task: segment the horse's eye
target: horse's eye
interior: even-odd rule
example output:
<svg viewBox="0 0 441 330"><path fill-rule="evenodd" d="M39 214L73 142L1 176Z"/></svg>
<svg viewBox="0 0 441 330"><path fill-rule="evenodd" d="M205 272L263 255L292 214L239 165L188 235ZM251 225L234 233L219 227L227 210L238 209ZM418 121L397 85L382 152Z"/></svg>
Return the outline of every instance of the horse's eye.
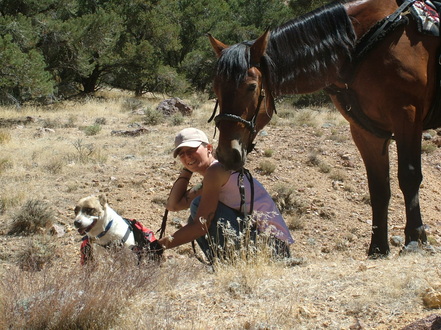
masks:
<svg viewBox="0 0 441 330"><path fill-rule="evenodd" d="M252 91L251 92L256 90L257 86L257 84L253 84L255 83L251 84L250 84L247 89L248 91Z"/></svg>

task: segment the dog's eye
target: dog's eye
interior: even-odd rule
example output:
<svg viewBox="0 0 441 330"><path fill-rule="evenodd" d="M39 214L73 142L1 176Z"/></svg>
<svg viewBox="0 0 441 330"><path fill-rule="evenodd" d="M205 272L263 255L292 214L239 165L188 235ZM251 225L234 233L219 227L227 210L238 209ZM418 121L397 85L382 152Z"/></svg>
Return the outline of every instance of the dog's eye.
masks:
<svg viewBox="0 0 441 330"><path fill-rule="evenodd" d="M94 210L93 208L85 208L84 207L83 212L87 214L92 214Z"/></svg>
<svg viewBox="0 0 441 330"><path fill-rule="evenodd" d="M75 207L74 212L76 214L78 214L80 210L80 207Z"/></svg>

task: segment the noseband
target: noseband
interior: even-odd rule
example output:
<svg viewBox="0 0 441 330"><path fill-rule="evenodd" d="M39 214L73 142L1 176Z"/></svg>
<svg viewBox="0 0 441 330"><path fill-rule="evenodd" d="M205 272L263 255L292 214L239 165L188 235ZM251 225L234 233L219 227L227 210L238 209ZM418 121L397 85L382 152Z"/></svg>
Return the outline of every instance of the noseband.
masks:
<svg viewBox="0 0 441 330"><path fill-rule="evenodd" d="M256 123L258 114L259 114L262 101L265 97L265 91L262 87L261 89L257 106L254 112L253 117L249 120L244 119L240 116L228 113L221 113L215 117L218 107L219 101L217 100L212 114L208 121L209 124L213 119L217 128L221 121L225 121L238 122L242 124L249 130L251 134L250 136L250 140L247 147L247 153L251 152L255 145L251 143L256 133Z"/></svg>

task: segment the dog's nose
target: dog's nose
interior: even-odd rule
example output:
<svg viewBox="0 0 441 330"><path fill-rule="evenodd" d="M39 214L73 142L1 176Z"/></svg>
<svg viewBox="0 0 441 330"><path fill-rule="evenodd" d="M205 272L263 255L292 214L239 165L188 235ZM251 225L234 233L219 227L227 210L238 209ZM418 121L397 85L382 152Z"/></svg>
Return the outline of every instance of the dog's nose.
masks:
<svg viewBox="0 0 441 330"><path fill-rule="evenodd" d="M80 228L81 226L81 220L77 219L74 221L74 225L76 228Z"/></svg>

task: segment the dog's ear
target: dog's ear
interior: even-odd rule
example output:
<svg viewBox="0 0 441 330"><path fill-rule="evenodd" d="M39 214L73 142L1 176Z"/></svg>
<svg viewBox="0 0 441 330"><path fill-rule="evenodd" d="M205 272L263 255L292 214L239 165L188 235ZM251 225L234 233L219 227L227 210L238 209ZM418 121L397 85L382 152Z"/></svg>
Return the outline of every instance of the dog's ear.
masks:
<svg viewBox="0 0 441 330"><path fill-rule="evenodd" d="M100 203L104 208L107 203L107 199L106 195L102 194L101 193L98 197L98 199Z"/></svg>

